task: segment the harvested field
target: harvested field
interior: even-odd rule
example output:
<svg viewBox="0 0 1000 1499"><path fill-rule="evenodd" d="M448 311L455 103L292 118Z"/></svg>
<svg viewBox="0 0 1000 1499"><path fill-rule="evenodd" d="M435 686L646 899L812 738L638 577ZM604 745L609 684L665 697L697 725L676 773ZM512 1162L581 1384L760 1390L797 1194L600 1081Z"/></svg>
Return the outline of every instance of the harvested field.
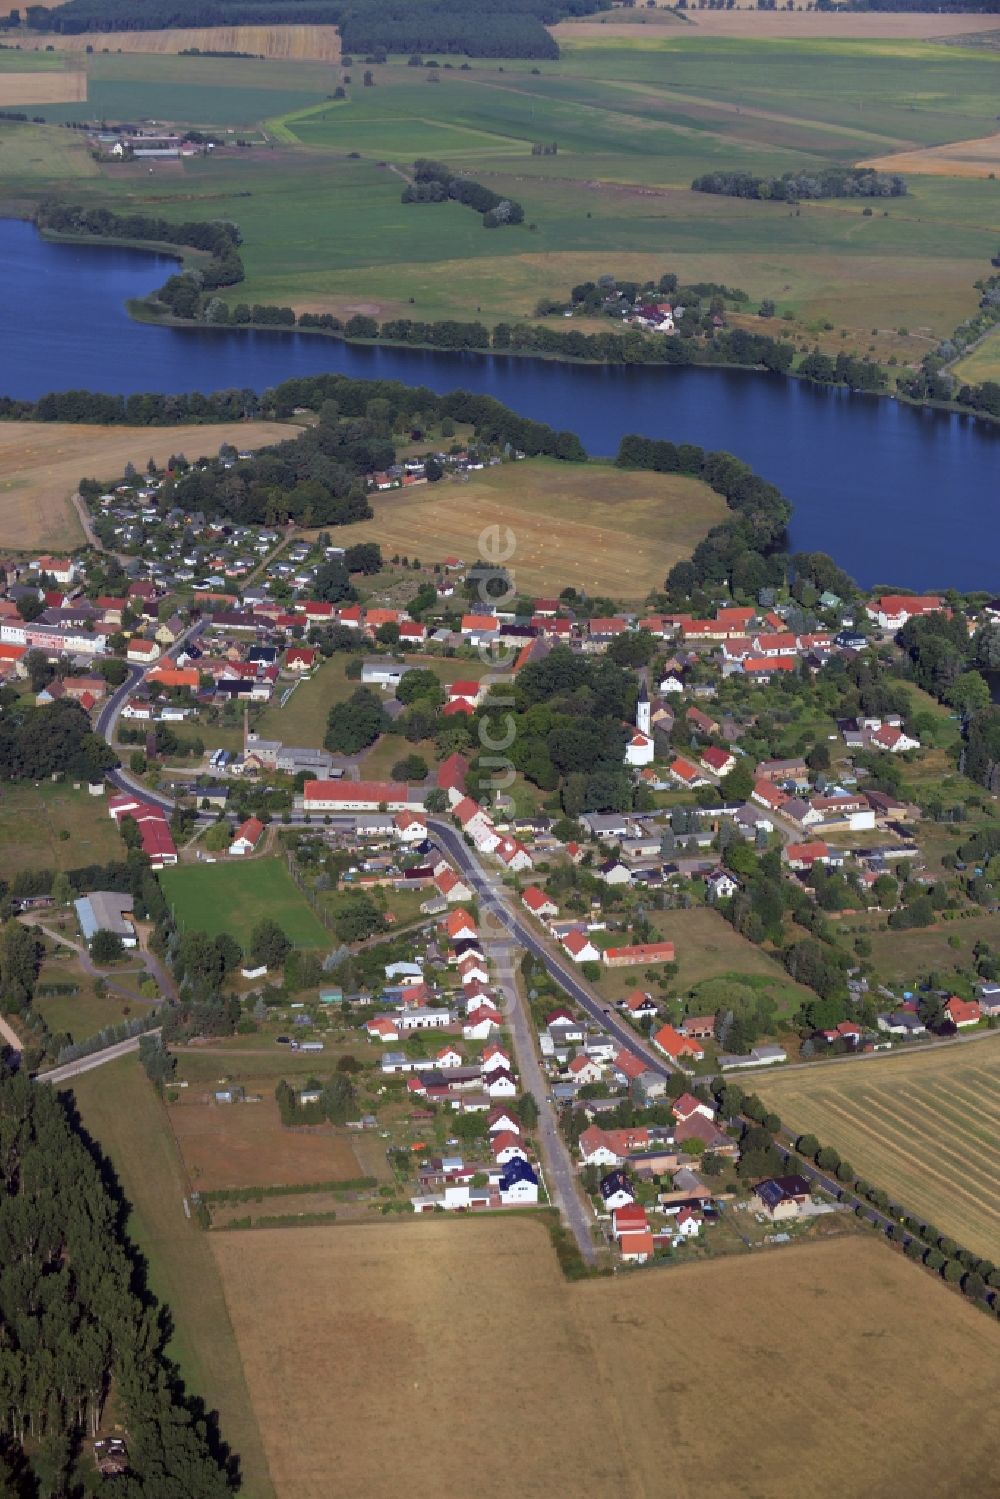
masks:
<svg viewBox="0 0 1000 1499"><path fill-rule="evenodd" d="M193 1087L167 1113L194 1190L241 1187L302 1184L354 1179L364 1174L348 1138L331 1132L284 1129L280 1122L272 1080L255 1085L251 1079L246 1085L248 1094L263 1093L261 1103L221 1104L200 1101L201 1095Z"/></svg>
<svg viewBox="0 0 1000 1499"><path fill-rule="evenodd" d="M822 1143L832 1145L859 1172L892 1194L910 1211L920 1214L974 1252L1000 1259L1000 1202L996 1196L1000 1171L1000 1044L989 1038L975 1043L855 1061L822 1068L814 1073L797 1072L754 1082L760 1093L793 1131L814 1133Z"/></svg>
<svg viewBox="0 0 1000 1499"><path fill-rule="evenodd" d="M79 102L87 100L87 74L82 70L42 68L15 72L0 67L0 108L14 108L24 105L39 105L51 103Z"/></svg>
<svg viewBox="0 0 1000 1499"><path fill-rule="evenodd" d="M142 469L150 456L162 464L173 453L184 451L190 460L202 454L214 454L223 443L236 444L240 449L260 447L283 440L298 430L279 423L263 422L167 427L105 427L95 425L6 421L0 424L0 546L24 550L81 545L84 538L71 498L82 476L110 479L120 476L129 460Z"/></svg>
<svg viewBox="0 0 1000 1499"><path fill-rule="evenodd" d="M114 52L166 54L175 54L196 48L203 53L214 52L241 53L251 56L289 60L315 60L338 62L341 55L339 31L333 26L313 25L212 26L211 27L79 34L75 35L39 36L37 45L57 44L62 50L82 52L89 45L97 52L106 48Z"/></svg>
<svg viewBox="0 0 1000 1499"><path fill-rule="evenodd" d="M952 366L952 373L963 382L975 383L1000 379L1000 332L993 331L969 354Z"/></svg>
<svg viewBox="0 0 1000 1499"><path fill-rule="evenodd" d="M989 136L937 146L892 153L859 163L877 170L920 175L987 178L994 175L1000 167L1000 133Z"/></svg>
<svg viewBox="0 0 1000 1499"><path fill-rule="evenodd" d="M375 519L342 529L337 539L346 546L362 540L379 540L385 554L401 553L434 562L454 552L470 563L479 555L479 539L484 527L499 527L502 538L509 527L516 547L507 566L519 591L540 593L574 585L627 600L641 601L652 587L659 587L675 562L689 555L704 535L728 513L723 500L699 481L672 475L625 473L607 466L566 464L551 460L531 460L490 470L463 484L454 482L372 497Z"/></svg>
<svg viewBox="0 0 1000 1499"><path fill-rule="evenodd" d="M210 1235L277 1492L303 1499L327 1499L331 1471L347 1491L379 1499L398 1494L402 1473L410 1499L476 1491L484 1499L541 1499L566 1490L565 1473L580 1499L648 1499L663 1492L664 1438L669 1446L670 1494L682 1499L703 1493L706 1468L719 1498L890 1499L915 1491L925 1499L987 1491L993 1456L991 1431L979 1412L1000 1394L1000 1336L994 1324L880 1243L859 1237L765 1253L734 1266L726 1261L571 1285L562 1280L541 1222L492 1218ZM921 1397L927 1367L951 1367L957 1360L978 1401L956 1407L947 1445L923 1412ZM505 1365L518 1373L505 1392L502 1429L519 1433L500 1462L483 1462L483 1439L498 1430L497 1395L490 1380L469 1379L469 1349L502 1348ZM803 1463L800 1442L818 1410L851 1441L814 1444ZM767 1371L766 1399L747 1399L746 1371ZM707 1356L678 1360L678 1349L693 1346ZM386 1437L386 1404L394 1413L396 1436ZM726 1411L724 1430L712 1417Z"/></svg>
<svg viewBox="0 0 1000 1499"><path fill-rule="evenodd" d="M683 31L692 35L771 40L780 38L857 40L894 39L950 41L966 35L977 36L1000 27L999 18L977 14L957 15L847 11L767 11L749 8L728 10L700 9L686 12L690 24ZM680 33L679 18L670 11L648 13L638 9L632 12L617 11L607 22L595 20L566 21L550 28L558 41L598 40L614 37L639 40L638 27Z"/></svg>

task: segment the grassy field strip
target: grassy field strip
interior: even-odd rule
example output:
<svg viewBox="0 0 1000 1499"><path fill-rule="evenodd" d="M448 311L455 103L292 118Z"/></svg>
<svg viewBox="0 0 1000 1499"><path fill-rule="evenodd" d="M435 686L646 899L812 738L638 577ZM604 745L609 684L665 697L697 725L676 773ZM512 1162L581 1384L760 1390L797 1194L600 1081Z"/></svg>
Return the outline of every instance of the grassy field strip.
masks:
<svg viewBox="0 0 1000 1499"><path fill-rule="evenodd" d="M73 1091L85 1127L109 1158L132 1209L127 1231L148 1261L151 1290L170 1307L174 1323L168 1352L176 1359L189 1390L205 1399L208 1410L218 1410L223 1437L240 1454L246 1499L275 1499L223 1291L206 1233L185 1216L181 1204L190 1187L164 1107L134 1057L128 1057L76 1079Z"/></svg>
<svg viewBox="0 0 1000 1499"><path fill-rule="evenodd" d="M759 119L794 127L797 131L821 133L861 142L875 140L881 143L892 142L901 150L916 146L910 139L889 137L879 132L839 123L818 121L799 116L764 109L758 106L744 106L720 99L711 99L670 88L660 87L657 92L662 98L695 107L707 113L717 113L725 117L734 115L741 118ZM648 91L648 85L620 79L606 79L604 84L610 88L642 93ZM504 87L490 83L490 87Z"/></svg>
<svg viewBox="0 0 1000 1499"><path fill-rule="evenodd" d="M337 101L325 100L321 102L310 105L267 119L263 123L263 129L273 135L275 139L284 144L302 145L300 138L290 127L290 122L297 121L332 109Z"/></svg>
<svg viewBox="0 0 1000 1499"><path fill-rule="evenodd" d="M883 1135L877 1135L880 1150L886 1151L908 1163L908 1167L917 1173L918 1178L932 1178L943 1186L949 1198L957 1195L967 1199L976 1206L977 1211L1000 1223L1000 1211L990 1207L976 1193L968 1191L957 1182L954 1177L943 1174L911 1151ZM834 1115L840 1118L847 1124L856 1123L856 1118L831 1099L826 1099L825 1106ZM893 1116L889 1111L875 1109L875 1112L886 1114L888 1123L892 1124ZM862 1143L867 1135L875 1133L874 1129L870 1131L860 1128ZM988 1187L992 1191L996 1183L989 1182ZM912 1206L919 1207L918 1203L914 1201Z"/></svg>

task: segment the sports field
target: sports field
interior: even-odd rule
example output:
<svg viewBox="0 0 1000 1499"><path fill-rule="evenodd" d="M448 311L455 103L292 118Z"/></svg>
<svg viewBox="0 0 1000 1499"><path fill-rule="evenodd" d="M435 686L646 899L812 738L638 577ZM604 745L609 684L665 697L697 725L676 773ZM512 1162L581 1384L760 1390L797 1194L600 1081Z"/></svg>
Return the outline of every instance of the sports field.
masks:
<svg viewBox="0 0 1000 1499"><path fill-rule="evenodd" d="M162 427L102 427L98 425L4 421L0 426L0 546L28 550L46 547L79 546L84 538L71 498L82 476L110 480L120 477L129 461L142 470L150 457L162 465L172 453L183 452L191 462L198 456L216 454L223 442L251 449L280 441L299 430L277 422L234 423L221 425Z"/></svg>
<svg viewBox="0 0 1000 1499"><path fill-rule="evenodd" d="M338 531L341 546L368 539L380 541L384 555L398 552L430 561L455 553L470 563L480 554L479 539L485 526L500 526L502 536L510 529L515 549L507 565L519 592L552 594L569 585L640 602L651 588L660 588L673 563L690 554L709 529L728 514L723 500L700 482L678 476L621 472L605 465L570 465L550 460L528 460L483 472L467 483L452 482L373 497L374 519Z"/></svg>
<svg viewBox="0 0 1000 1499"><path fill-rule="evenodd" d="M411 1499L475 1492L485 1499L541 1499L571 1491L582 1499L649 1499L663 1492L666 1461L671 1495L688 1499L704 1493L707 1471L718 1499L830 1499L893 1499L914 1491L929 1499L986 1491L992 1470L992 1435L981 1413L1000 1392L997 1326L879 1243L858 1236L742 1259L737 1276L727 1261L571 1285L562 1280L540 1222L493 1220L434 1220L210 1236L278 1494L326 1499L334 1471L345 1490L381 1499L398 1494L402 1468ZM921 1397L927 1370L956 1364L978 1400L956 1403L947 1445L926 1416ZM470 1376L469 1358L497 1348L511 1376L500 1395L494 1378ZM850 1439L801 1445L819 1411L830 1430L850 1433ZM495 1461L483 1461L486 1435L517 1432ZM757 1398L748 1396L748 1368L762 1379Z"/></svg>
<svg viewBox="0 0 1000 1499"><path fill-rule="evenodd" d="M788 1129L815 1134L821 1143L833 1146L860 1173L898 1198L905 1208L925 1216L938 1228L977 1253L1000 1260L1000 1201L996 1190L1000 1172L1000 1040L990 1039L907 1055L866 1059L754 1081L758 1092L777 1111Z"/></svg>
<svg viewBox="0 0 1000 1499"><path fill-rule="evenodd" d="M295 947L332 946L332 939L296 887L280 857L225 861L224 855L216 865L180 865L161 871L160 878L164 892L180 927L205 932L212 937L228 931L242 946L247 947L254 926L265 916L277 922Z"/></svg>

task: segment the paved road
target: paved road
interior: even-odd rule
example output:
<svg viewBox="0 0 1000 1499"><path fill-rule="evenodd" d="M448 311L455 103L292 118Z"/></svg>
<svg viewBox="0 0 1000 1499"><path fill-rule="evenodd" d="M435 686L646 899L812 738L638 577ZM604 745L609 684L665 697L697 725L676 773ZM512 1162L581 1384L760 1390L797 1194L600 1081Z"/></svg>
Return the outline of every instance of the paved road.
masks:
<svg viewBox="0 0 1000 1499"><path fill-rule="evenodd" d="M617 1040L623 1048L642 1060L649 1069L665 1077L670 1076L670 1070L659 1056L598 997L582 977L555 953L536 930L527 914L517 907L496 873L484 867L476 853L448 823L436 818L428 818L428 826L441 849L451 856L471 884L479 900L481 914L492 918L499 935L506 932L539 960L564 991L601 1027Z"/></svg>
<svg viewBox="0 0 1000 1499"><path fill-rule="evenodd" d="M519 949L513 942L504 941L487 945L489 954L496 964L498 983L505 999L504 1014L510 1026L518 1068L524 1090L535 1098L539 1113L537 1133L545 1178L551 1199L574 1236L584 1261L590 1265L596 1264L596 1252L591 1231L593 1219L580 1193L577 1178L568 1148L559 1130L554 1108L549 1101L549 1086L542 1069L535 1046L534 1027L514 971Z"/></svg>
<svg viewBox="0 0 1000 1499"><path fill-rule="evenodd" d="M136 1036L46 1072L35 1074L35 1080L39 1082L62 1084L79 1075L102 1066L121 1057L138 1051L141 1037ZM157 1028L143 1034L156 1036L160 1033Z"/></svg>

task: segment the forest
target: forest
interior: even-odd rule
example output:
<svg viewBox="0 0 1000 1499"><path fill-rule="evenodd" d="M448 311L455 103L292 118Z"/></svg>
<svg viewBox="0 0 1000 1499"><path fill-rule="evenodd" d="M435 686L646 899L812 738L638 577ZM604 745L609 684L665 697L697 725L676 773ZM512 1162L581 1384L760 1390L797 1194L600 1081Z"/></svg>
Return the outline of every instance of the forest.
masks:
<svg viewBox="0 0 1000 1499"><path fill-rule="evenodd" d="M344 51L358 53L431 52L483 57L557 58L560 50L545 26L567 17L609 7L605 0L505 0L499 8L480 0L350 0L232 0L100 0L69 0L57 10L30 4L26 11L27 25L37 30L76 33L109 30L137 31L181 27L196 28L228 25L325 24L339 25Z"/></svg>
<svg viewBox="0 0 1000 1499"><path fill-rule="evenodd" d="M188 1398L163 1350L167 1320L146 1286L144 1263L125 1233L126 1208L109 1167L80 1129L71 1099L21 1074L0 1077L0 1133L3 1143L0 1207L0 1326L3 1332L0 1359L0 1492L10 1496L80 1493L96 1476L91 1441L105 1434L104 1421L112 1408L116 1426L123 1427L128 1471L114 1478L115 1493L126 1499L221 1499L239 1485L232 1461L195 1401Z"/></svg>

